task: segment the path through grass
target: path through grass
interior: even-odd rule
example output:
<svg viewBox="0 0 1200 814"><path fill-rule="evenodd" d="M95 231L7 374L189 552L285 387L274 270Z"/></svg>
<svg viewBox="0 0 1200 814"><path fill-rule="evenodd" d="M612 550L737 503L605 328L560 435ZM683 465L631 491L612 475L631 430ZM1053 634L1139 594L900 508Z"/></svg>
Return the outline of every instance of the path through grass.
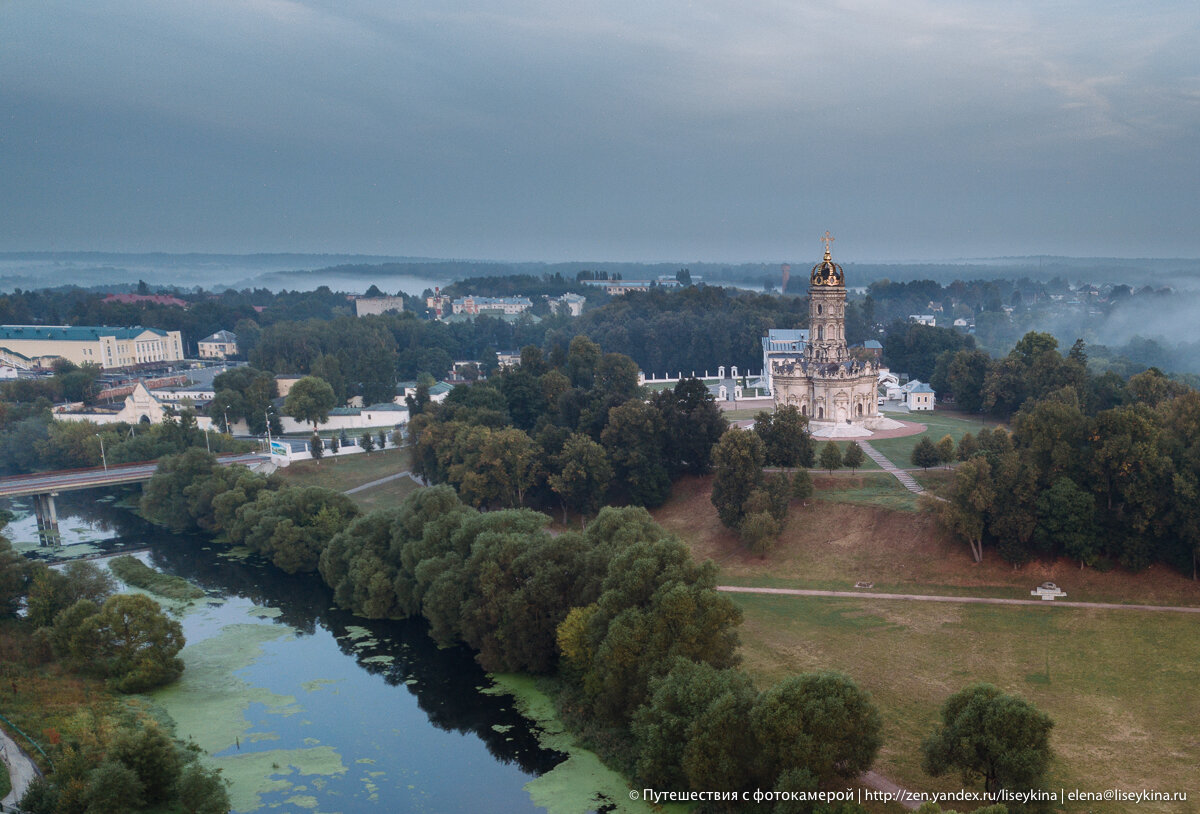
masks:
<svg viewBox="0 0 1200 814"><path fill-rule="evenodd" d="M1028 698L1057 722L1051 740L1058 757L1048 785L1097 791L1112 787L1200 793L1194 767L1200 764L1200 742L1194 730L1200 705L1194 689L1200 679L1200 639L1194 617L1155 614L1152 620L1136 612L990 606L929 605L915 602L736 595L746 617L742 632L745 667L764 685L794 673L817 669L842 669L872 693L884 716L885 746L876 767L880 773L913 790L957 790L962 785L958 776L931 779L920 770L919 747L946 697L972 681L988 681ZM1138 811L1184 812L1196 810L1179 804L1145 804ZM1093 804L1067 805L1067 811L1118 812L1126 808Z"/></svg>

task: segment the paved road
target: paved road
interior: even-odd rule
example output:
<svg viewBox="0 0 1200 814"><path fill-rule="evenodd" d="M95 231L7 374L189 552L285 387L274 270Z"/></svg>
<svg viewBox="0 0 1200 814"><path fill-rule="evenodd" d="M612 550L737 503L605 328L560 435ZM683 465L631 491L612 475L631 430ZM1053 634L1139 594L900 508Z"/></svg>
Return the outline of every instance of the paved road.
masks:
<svg viewBox="0 0 1200 814"><path fill-rule="evenodd" d="M4 731L0 729L0 761L6 766L11 781L12 791L0 801L0 811L5 807L14 808L25 792L28 787L40 773L33 761Z"/></svg>
<svg viewBox="0 0 1200 814"><path fill-rule="evenodd" d="M135 464L93 468L56 472L50 472L0 478L0 496L8 497L66 491L145 480L152 476L158 467L157 461ZM260 453L219 456L219 460L223 465L240 464L246 465L267 460L268 456Z"/></svg>
<svg viewBox="0 0 1200 814"><path fill-rule="evenodd" d="M734 586L717 586L717 590L733 593L771 594L843 598L874 599L977 604L1012 605L1024 605L1114 610L1131 610L1155 612L1200 613L1200 607L1066 601L1062 600L1018 599L960 596L884 593L860 591L842 591Z"/></svg>

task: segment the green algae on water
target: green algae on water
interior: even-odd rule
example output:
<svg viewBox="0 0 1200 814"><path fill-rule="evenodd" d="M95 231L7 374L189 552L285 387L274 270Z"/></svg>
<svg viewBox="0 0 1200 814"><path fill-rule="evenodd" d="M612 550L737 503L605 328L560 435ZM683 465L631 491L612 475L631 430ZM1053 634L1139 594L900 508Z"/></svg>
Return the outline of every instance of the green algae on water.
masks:
<svg viewBox="0 0 1200 814"><path fill-rule="evenodd" d="M261 795L274 792L287 792L293 790L293 783L285 779L294 772L303 776L343 774L348 770L335 750L327 745L311 748L244 753L218 759L213 762L231 782L230 795L233 810L240 812L252 812L262 807Z"/></svg>
<svg viewBox="0 0 1200 814"><path fill-rule="evenodd" d="M261 656L263 643L293 636L291 630L281 627L246 623L228 626L215 636L185 647L180 654L185 664L184 673L178 681L153 693L153 700L164 707L175 723L177 737L193 739L206 753L215 754L233 746L252 727L243 714L251 703L258 702L273 710L296 702L294 698L275 694L264 688L254 687L233 675L235 671L251 664Z"/></svg>
<svg viewBox="0 0 1200 814"><path fill-rule="evenodd" d="M314 679L309 681L303 682L300 686L307 692L314 692L327 686L331 686L339 683L343 679Z"/></svg>
<svg viewBox="0 0 1200 814"><path fill-rule="evenodd" d="M494 674L495 686L483 691L492 695L511 694L514 698L516 707L537 725L537 737L542 746L568 755L567 759L550 771L524 785L535 805L545 808L551 814L588 814L602 805L609 811L621 814L649 814L653 811L666 811L681 814L690 808L682 803L655 807L641 800L629 800L630 787L623 776L604 765L596 754L580 746L558 718L551 698L536 687L536 678L514 674Z"/></svg>

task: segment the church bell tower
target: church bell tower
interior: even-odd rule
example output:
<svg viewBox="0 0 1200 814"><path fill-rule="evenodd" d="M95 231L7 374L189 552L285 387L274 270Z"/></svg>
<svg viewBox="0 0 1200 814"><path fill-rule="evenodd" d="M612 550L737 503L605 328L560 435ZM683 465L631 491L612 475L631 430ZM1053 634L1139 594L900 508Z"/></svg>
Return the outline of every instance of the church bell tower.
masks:
<svg viewBox="0 0 1200 814"><path fill-rule="evenodd" d="M810 279L810 337L804 353L806 361L820 364L844 362L849 358L845 338L845 304L846 294L843 268L832 261L830 245L834 239L827 230L824 236L825 251L823 260L813 267Z"/></svg>

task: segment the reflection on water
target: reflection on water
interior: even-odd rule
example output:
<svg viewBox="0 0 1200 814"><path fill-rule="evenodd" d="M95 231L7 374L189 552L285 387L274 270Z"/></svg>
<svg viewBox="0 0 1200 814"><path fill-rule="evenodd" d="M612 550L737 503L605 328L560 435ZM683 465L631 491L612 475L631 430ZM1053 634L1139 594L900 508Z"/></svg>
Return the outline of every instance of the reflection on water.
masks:
<svg viewBox="0 0 1200 814"><path fill-rule="evenodd" d="M244 717L250 728L218 756L241 760L269 750L334 750L347 771L309 776L284 764L266 769L287 788L261 794L262 805L326 811L536 812L523 786L534 776L552 769L564 756L540 747L528 721L512 708L510 697L479 692L492 684L465 648L437 649L421 621L373 622L332 607L332 593L316 575L289 576L253 557L231 557L227 548L208 539L167 533L92 493L90 497L64 496L59 509L63 528L98 530L90 541L79 531L58 552L108 553L139 548L153 567L188 579L208 592L213 601L201 604L182 620L191 645L248 624L287 627L292 633L262 641L260 655L234 674L241 683L295 702L280 709L250 702ZM21 517L7 535L26 549L37 548L26 535L27 518Z"/></svg>

